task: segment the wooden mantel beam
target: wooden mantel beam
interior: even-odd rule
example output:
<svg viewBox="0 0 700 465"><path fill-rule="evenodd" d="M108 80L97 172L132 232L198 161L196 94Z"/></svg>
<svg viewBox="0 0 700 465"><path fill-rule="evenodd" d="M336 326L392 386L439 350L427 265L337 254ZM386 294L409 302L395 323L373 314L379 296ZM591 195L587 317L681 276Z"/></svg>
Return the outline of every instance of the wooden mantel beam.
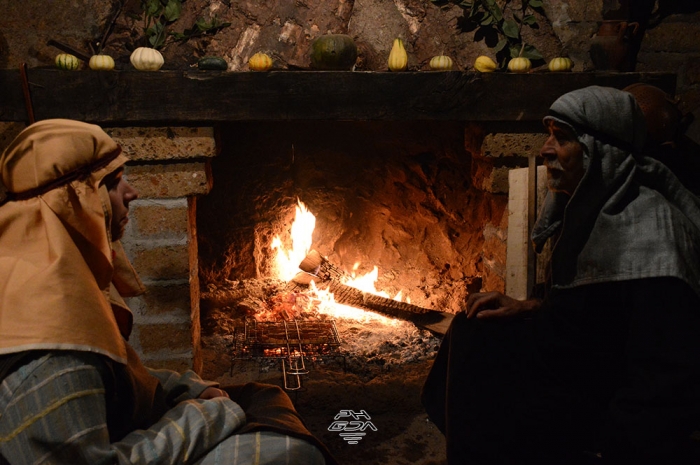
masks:
<svg viewBox="0 0 700 465"><path fill-rule="evenodd" d="M551 103L559 96L571 90L591 85L600 85L621 88L636 82L645 82L662 88L671 94L675 92L675 75L671 73L534 73L528 74L452 72L365 72L275 71L267 73L206 71L70 71L38 68L27 71L33 109L36 119L67 118L102 124L194 124L233 121L344 120L445 120L490 123L516 122L527 123L539 122ZM19 70L0 70L0 121L28 121Z"/></svg>

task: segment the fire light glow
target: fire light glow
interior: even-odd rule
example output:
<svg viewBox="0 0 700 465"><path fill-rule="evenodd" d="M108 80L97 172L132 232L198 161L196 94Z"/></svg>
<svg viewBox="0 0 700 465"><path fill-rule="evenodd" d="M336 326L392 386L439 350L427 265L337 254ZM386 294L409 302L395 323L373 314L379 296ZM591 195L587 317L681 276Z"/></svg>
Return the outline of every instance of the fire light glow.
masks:
<svg viewBox="0 0 700 465"><path fill-rule="evenodd" d="M290 281L300 272L299 265L309 253L311 249L313 232L315 228L316 218L299 199L295 216L291 229L291 249L285 249L279 236L274 237L270 247L276 251L275 259L277 278L286 281ZM372 321L394 326L398 324L396 319L385 317L376 313L363 310L335 302L333 294L327 291L319 289L318 290L312 281L309 289L317 303L318 312L337 318L349 318L365 322ZM356 263L353 268L350 279L342 283L360 290L387 298L391 298L386 292L377 290L376 285L379 273L378 267L374 266L372 271L363 275L357 275L356 271L360 264ZM401 291L393 299L401 301Z"/></svg>

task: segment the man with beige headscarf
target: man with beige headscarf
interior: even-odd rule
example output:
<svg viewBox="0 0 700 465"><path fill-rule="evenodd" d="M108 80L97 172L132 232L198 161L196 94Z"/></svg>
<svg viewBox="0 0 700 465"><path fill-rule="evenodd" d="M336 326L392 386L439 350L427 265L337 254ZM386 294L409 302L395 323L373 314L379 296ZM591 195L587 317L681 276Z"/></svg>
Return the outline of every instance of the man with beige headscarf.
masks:
<svg viewBox="0 0 700 465"><path fill-rule="evenodd" d="M133 316L121 297L138 295L145 290L118 242L128 219L128 205L139 195L123 178L123 166L127 159L118 145L98 126L70 120L54 119L34 123L21 132L0 157L0 431L0 463L20 464L41 463L84 464L107 463L196 464L244 463L291 463L320 464L333 462L324 447L307 431L287 396L279 387L255 384L219 389L217 383L203 381L191 370L183 374L145 368L128 342Z"/></svg>

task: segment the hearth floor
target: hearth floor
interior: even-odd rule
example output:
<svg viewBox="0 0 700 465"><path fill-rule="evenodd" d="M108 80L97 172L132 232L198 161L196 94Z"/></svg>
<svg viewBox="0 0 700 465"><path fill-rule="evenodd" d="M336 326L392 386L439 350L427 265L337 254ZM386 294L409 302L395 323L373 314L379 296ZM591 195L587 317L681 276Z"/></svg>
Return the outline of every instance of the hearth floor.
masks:
<svg viewBox="0 0 700 465"><path fill-rule="evenodd" d="M312 433L324 442L341 465L370 464L397 465L446 465L444 437L428 419L420 402L420 391L433 359L428 359L390 367L373 367L362 373L352 373L344 369L341 360L332 360L319 363L306 363L310 373L303 377L301 389L288 393ZM236 361L232 369L230 357L214 342L203 336L204 378L218 381L223 385L255 381L283 386L282 371L273 364L256 361ZM340 410L364 411L377 431L366 425L366 435L356 444L347 443L337 432L328 430Z"/></svg>

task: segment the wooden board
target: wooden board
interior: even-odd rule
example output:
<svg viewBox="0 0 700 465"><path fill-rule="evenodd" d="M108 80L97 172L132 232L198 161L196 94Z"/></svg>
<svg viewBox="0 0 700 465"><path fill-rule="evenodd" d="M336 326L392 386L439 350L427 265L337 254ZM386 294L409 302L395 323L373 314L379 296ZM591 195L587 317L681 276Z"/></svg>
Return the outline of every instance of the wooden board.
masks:
<svg viewBox="0 0 700 465"><path fill-rule="evenodd" d="M335 120L453 120L491 123L510 122L541 127L540 120L555 99L568 91L594 84L621 88L636 82L646 82L662 88L671 94L675 92L675 75L670 73L536 73L527 74L495 73L484 74L464 71L426 72L278 71L261 73L214 71L67 71L54 69L34 68L27 71L35 119L68 118L97 123L154 125L177 122L181 124L236 121ZM0 86L2 93L0 104L0 121L28 121L19 69L0 69Z"/></svg>

